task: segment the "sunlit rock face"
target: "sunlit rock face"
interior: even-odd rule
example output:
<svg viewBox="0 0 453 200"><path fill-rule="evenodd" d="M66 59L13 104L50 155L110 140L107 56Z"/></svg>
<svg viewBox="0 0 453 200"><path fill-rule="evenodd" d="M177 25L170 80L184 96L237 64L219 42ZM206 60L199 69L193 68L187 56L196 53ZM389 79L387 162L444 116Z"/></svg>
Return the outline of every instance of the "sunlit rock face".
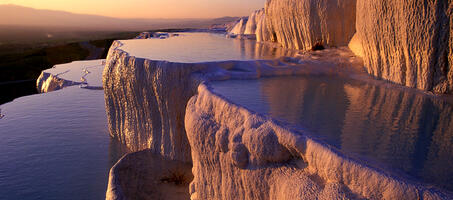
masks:
<svg viewBox="0 0 453 200"><path fill-rule="evenodd" d="M398 1L390 0L371 1L367 0L357 0L357 36L362 49L365 65L369 73L379 78L389 80L407 86L438 93L452 93L453 85L452 42L453 12L453 2L445 0L430 1L424 0L402 0Z"/></svg>
<svg viewBox="0 0 453 200"><path fill-rule="evenodd" d="M258 41L266 41L270 40L270 35L266 25L266 18L264 9L260 9L252 13L248 18L244 18L235 25L234 29L229 32L229 35L234 37L234 36L242 38L255 39Z"/></svg>
<svg viewBox="0 0 453 200"><path fill-rule="evenodd" d="M246 17L242 17L244 18L241 18L231 30L229 33L232 34L239 35L244 34L248 20L248 18Z"/></svg>
<svg viewBox="0 0 453 200"><path fill-rule="evenodd" d="M172 159L184 161L190 161L190 148L187 141L183 124L184 110L187 101L193 94L192 83L189 77L193 70L193 66L163 61L153 61L132 57L128 57L127 53L114 48L121 44L116 42L109 53L108 60L103 77L106 102L106 110L109 122L110 134L134 151L143 150L148 148L159 154Z"/></svg>
<svg viewBox="0 0 453 200"><path fill-rule="evenodd" d="M340 1L336 0L267 0L265 8L267 29L270 33L271 41L280 43L284 47L304 50L308 50L320 45L327 47L347 46L350 40L353 36L355 32L356 8L356 0L344 0Z"/></svg>
<svg viewBox="0 0 453 200"><path fill-rule="evenodd" d="M268 66L271 62L259 62L251 60L293 55L290 51L278 50L270 46L263 46L251 41L245 41L228 39L222 36L213 36L221 43L212 43L208 40L209 34L186 33L178 37L172 37L165 39L145 40L145 46L150 45L152 52L137 44L144 41L133 40L129 45L123 45L120 41L116 41L110 49L103 76L107 115L109 123L110 134L134 151L148 149L167 158L182 161L191 161L190 149L184 126L185 107L190 97L195 94L197 86L201 80L191 76L196 72L210 79L226 79L237 76L249 77L251 78L274 73ZM180 48L191 43L206 44L197 47L193 46L190 52ZM227 50L214 51L217 47L211 52L213 45L229 45ZM137 56L139 53L151 56L147 59L130 56L132 54ZM165 54L165 59L170 61L157 61L160 54ZM151 47L162 44L167 45L167 49L164 47L156 49ZM207 61L198 63L194 62L198 57ZM132 47L136 50L127 52L123 50ZM235 60L243 61L217 61L214 59ZM146 49L139 52L138 48ZM185 37L193 37L186 40ZM282 66L281 70L286 70Z"/></svg>
<svg viewBox="0 0 453 200"><path fill-rule="evenodd" d="M198 94L190 99L186 109L185 123L187 134L191 148L194 179L190 186L191 199L307 199L449 199L444 194L418 185L399 180L383 172L368 167L348 158L326 146L309 138L302 132L284 128L270 119L251 113L246 109L231 103L216 94L211 92L207 86L202 84L198 89Z"/></svg>

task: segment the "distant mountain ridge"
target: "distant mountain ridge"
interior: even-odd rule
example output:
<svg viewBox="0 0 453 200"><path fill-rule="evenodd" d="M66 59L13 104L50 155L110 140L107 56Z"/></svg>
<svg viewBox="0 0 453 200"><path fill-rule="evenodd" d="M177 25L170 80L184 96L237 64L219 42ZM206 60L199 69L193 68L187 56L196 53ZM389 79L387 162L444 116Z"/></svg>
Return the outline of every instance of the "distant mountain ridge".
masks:
<svg viewBox="0 0 453 200"><path fill-rule="evenodd" d="M31 26L60 27L77 28L91 30L109 30L134 31L151 29L174 28L207 28L214 24L228 23L237 19L237 17L225 17L214 19L125 19L93 15L77 14L68 12L51 10L43 10L9 4L7 5L0 5L0 25Z"/></svg>

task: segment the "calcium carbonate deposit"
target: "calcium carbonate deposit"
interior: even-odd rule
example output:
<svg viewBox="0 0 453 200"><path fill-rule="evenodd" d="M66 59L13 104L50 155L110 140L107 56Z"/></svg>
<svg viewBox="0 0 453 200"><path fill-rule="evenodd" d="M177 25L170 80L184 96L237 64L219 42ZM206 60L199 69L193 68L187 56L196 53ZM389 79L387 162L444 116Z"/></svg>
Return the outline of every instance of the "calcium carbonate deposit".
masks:
<svg viewBox="0 0 453 200"><path fill-rule="evenodd" d="M159 154L165 159L193 163L192 171L194 178L190 185L189 191L191 199L352 199L360 198L377 199L448 199L450 194L372 167L335 150L328 145L311 138L312 133L282 125L265 116L254 113L214 93L204 82L213 80L252 79L269 76L296 75L331 75L340 76L386 87L395 87L388 83L371 79L364 72L360 58L355 57L351 51L346 48L331 49L318 52L295 54L290 51L265 60L250 60L249 53L237 54L230 50L220 55L231 55L231 61L212 60L211 56L226 51L194 46L188 46L196 52L203 51L207 57L185 50L185 46L179 46L179 50L172 47L164 47L169 49L178 50L164 61L156 57L160 55L142 53L153 51L153 39L148 46L139 51L131 47L129 41L118 41L110 51L104 73L104 83L107 113L111 135L135 151L146 149L153 154ZM134 176L130 177L117 174L117 170L112 170L110 174L110 184L107 193L108 199L121 199L125 194L120 191L129 190L127 181L135 181ZM197 41L179 41L175 44L207 44L201 39ZM124 161L120 161L117 165L134 165L129 161L129 154ZM137 191L136 186L132 186L131 191ZM166 40L158 40L157 46ZM234 43L240 40L227 39ZM195 62L194 58L199 58L201 62ZM178 39L184 40L184 35Z"/></svg>
<svg viewBox="0 0 453 200"><path fill-rule="evenodd" d="M395 153L422 152L428 160L422 170L438 170L440 175L449 176L439 165L442 161L435 158L450 158L453 153L449 142L438 142L451 140L450 104L436 103L452 96L439 97L434 94L451 94L453 90L452 45L453 1L405 0L268 0L263 9L241 18L228 34L197 33L182 33L175 37L162 33L143 33L136 38L150 38L114 41L104 65L103 60L78 62L58 66L43 73L38 81L38 89L44 93L72 85L98 88L101 84L90 81L90 75L97 75L102 68L105 105L110 135L135 152L125 156L111 169L106 199L162 198L226 199L453 199L450 187L424 179L418 179L374 165L361 157L357 157L321 137L307 125L294 126L290 120L277 120L267 113L256 112L215 92L209 85L213 81L301 75L308 76L333 76L356 82L363 90L358 91L353 87L341 87L346 100L337 95L326 101L332 104L348 104L352 109L343 118L369 118L376 126L385 122L389 116L394 116L394 123L403 123L426 130L426 140L416 140L432 144L429 152L422 147L429 145L416 143L415 136L398 130L400 124L393 126L386 124L394 134L381 133L379 128L357 131L362 122L344 120L349 143L362 139L353 135L381 138L373 144L407 149ZM299 94L292 94L274 101L305 101ZM425 124L418 116L429 116L425 119L435 119L435 114L447 119ZM180 192L171 197L152 187L165 188ZM398 134L409 140L402 145L393 142ZM375 105L383 105L393 100L393 107L379 109ZM426 105L427 99L436 99L431 107ZM319 96L328 91L320 86ZM401 98L415 93L418 98ZM393 88L397 94L390 92L383 88ZM439 112L429 111L433 108L441 108ZM303 122L308 122L318 115L314 115ZM340 115L334 110L330 110L332 115ZM169 183L181 183L177 188ZM170 170L159 174L160 169ZM288 87L283 84L275 87Z"/></svg>

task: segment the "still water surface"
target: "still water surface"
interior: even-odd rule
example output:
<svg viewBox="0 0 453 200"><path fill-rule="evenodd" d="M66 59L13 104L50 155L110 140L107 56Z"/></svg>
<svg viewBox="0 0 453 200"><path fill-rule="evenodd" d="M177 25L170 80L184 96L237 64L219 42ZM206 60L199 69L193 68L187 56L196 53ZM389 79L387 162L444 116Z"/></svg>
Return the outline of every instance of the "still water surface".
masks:
<svg viewBox="0 0 453 200"><path fill-rule="evenodd" d="M120 41L124 44L119 48L129 53L132 56L154 60L161 60L184 63L194 63L235 60L253 60L272 59L284 56L293 56L296 52L261 43L251 40L243 40L226 38L224 34L202 33L182 33L178 36L172 37L165 39L149 39L145 40L141 39L129 40Z"/></svg>
<svg viewBox="0 0 453 200"><path fill-rule="evenodd" d="M401 176L437 186L453 191L453 125L453 106L449 103L420 94L396 89L381 87L333 77L322 76L300 77L282 77L264 78L256 80L234 80L214 82L211 84L215 92L238 104L246 107L253 111L271 116L276 119L307 130L315 137L337 148L348 155L362 160L370 165L396 173Z"/></svg>
<svg viewBox="0 0 453 200"><path fill-rule="evenodd" d="M82 89L77 86L73 86L54 92L23 97L6 104L0 106L1 112L4 116L0 121L0 199L44 199L49 200L56 199L104 199L107 186L109 168L125 153L124 147L112 140L108 133L104 102L104 92L100 90L92 90Z"/></svg>

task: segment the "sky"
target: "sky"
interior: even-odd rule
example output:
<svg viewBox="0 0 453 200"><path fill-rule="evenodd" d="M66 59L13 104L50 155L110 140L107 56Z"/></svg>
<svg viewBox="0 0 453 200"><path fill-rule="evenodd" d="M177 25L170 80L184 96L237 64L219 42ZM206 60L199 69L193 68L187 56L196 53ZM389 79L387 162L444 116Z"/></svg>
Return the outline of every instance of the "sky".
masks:
<svg viewBox="0 0 453 200"><path fill-rule="evenodd" d="M0 0L0 4L11 4L40 9L58 10L81 14L91 14L98 15L121 18L213 18L227 16L247 16L253 11L264 7L265 0Z"/></svg>

